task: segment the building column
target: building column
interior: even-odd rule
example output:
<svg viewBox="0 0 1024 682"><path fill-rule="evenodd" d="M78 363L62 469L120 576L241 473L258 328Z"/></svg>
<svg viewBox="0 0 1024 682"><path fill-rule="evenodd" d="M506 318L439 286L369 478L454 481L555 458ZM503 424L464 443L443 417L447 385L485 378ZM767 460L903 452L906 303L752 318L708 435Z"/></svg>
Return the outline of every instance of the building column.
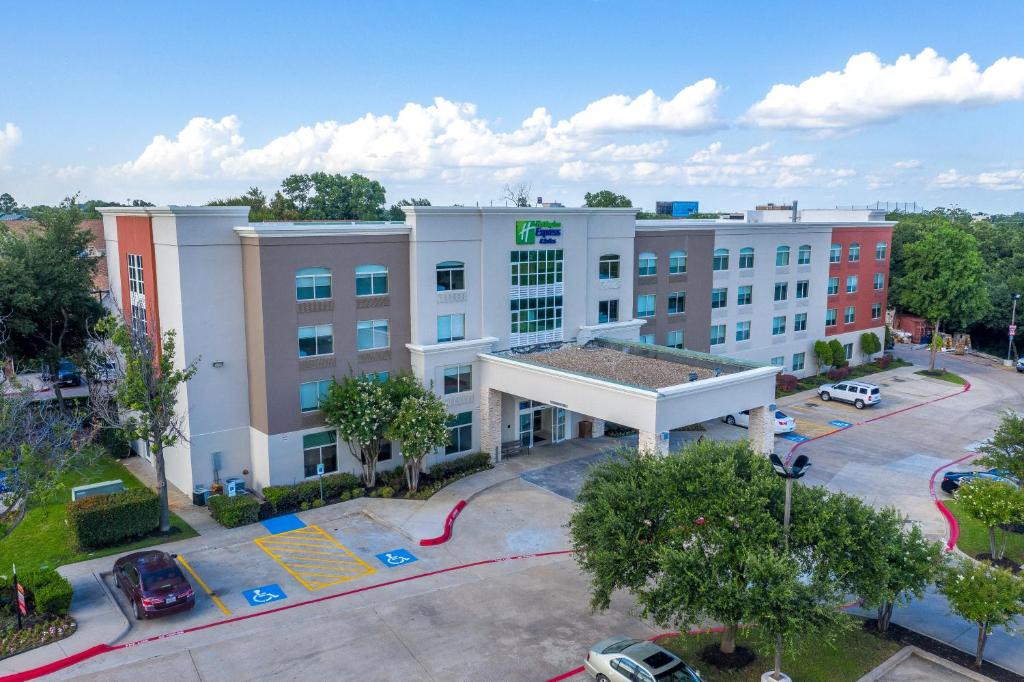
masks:
<svg viewBox="0 0 1024 682"><path fill-rule="evenodd" d="M639 434L638 448L641 453L651 455L664 456L669 453L669 441L660 439L659 434L646 431L640 431Z"/></svg>
<svg viewBox="0 0 1024 682"><path fill-rule="evenodd" d="M501 428L502 392L497 390L483 387L480 394L480 450L489 454L493 463L501 460Z"/></svg>
<svg viewBox="0 0 1024 682"><path fill-rule="evenodd" d="M774 410L769 406L762 406L749 410L749 419L748 436L752 449L756 452L766 455L771 454L774 450L774 430L773 426L774 416Z"/></svg>
<svg viewBox="0 0 1024 682"><path fill-rule="evenodd" d="M592 424L593 424L592 431L592 438L600 438L604 436L605 432L605 419L591 418Z"/></svg>

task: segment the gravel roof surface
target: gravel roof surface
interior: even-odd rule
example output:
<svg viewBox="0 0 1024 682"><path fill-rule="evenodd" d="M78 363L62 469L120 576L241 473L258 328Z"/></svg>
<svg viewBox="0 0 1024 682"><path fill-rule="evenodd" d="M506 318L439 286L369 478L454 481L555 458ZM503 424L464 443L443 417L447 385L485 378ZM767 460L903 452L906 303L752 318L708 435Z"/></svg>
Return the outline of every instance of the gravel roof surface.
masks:
<svg viewBox="0 0 1024 682"><path fill-rule="evenodd" d="M587 374L619 382L657 389L689 382L689 373L696 372L699 380L714 377L713 370L684 363L641 356L602 347L567 345L553 350L529 354L521 358L547 366L572 372Z"/></svg>

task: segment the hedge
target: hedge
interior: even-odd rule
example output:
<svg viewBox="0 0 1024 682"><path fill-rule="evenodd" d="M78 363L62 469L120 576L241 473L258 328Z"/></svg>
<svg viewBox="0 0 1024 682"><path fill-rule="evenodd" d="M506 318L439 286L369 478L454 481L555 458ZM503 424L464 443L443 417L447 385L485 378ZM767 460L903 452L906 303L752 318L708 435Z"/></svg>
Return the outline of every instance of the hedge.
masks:
<svg viewBox="0 0 1024 682"><path fill-rule="evenodd" d="M788 374L780 374L776 376L777 385L780 390L787 392L791 392L796 390L798 382L798 378L794 375Z"/></svg>
<svg viewBox="0 0 1024 682"><path fill-rule="evenodd" d="M208 503L212 517L223 526L231 528L256 522L259 518L260 502L255 498L249 495L240 495L233 497L222 495L216 495L209 498Z"/></svg>
<svg viewBox="0 0 1024 682"><path fill-rule="evenodd" d="M291 485L283 485L267 486L262 489L262 494L265 499L272 507L275 513L291 512L301 508L303 503L310 505L316 500L320 500L320 480L314 479ZM340 499L344 493L350 493L361 486L360 478L347 472L328 475L323 477L323 495L325 500L331 501Z"/></svg>
<svg viewBox="0 0 1024 682"><path fill-rule="evenodd" d="M67 504L67 521L73 537L79 548L85 549L100 548L119 544L125 540L146 535L158 529L160 521L160 503L157 494L146 488L135 488L116 493L91 496Z"/></svg>
<svg viewBox="0 0 1024 682"><path fill-rule="evenodd" d="M852 371L850 367L846 366L841 367L835 367L829 370L828 374L828 378L833 381L840 381L849 377Z"/></svg>
<svg viewBox="0 0 1024 682"><path fill-rule="evenodd" d="M73 592L71 584L54 569L45 569L36 571L29 571L18 576L19 583L24 587L27 606L31 612L59 616L66 615L69 610ZM4 596L2 610L13 614L16 607L12 590L13 579L5 576L0 582L0 589Z"/></svg>
<svg viewBox="0 0 1024 682"><path fill-rule="evenodd" d="M469 455L463 456L453 460L438 463L431 466L429 474L432 479L441 480L473 470L485 468L489 468L491 461L489 453L476 453Z"/></svg>

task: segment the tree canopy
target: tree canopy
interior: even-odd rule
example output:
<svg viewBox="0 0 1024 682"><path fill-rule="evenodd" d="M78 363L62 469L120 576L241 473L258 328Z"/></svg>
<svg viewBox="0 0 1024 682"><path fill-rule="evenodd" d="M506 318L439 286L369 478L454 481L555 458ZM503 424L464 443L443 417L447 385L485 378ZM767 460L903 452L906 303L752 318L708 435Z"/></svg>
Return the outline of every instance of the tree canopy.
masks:
<svg viewBox="0 0 1024 682"><path fill-rule="evenodd" d="M1012 411L1007 411L1003 415L999 426L991 438L979 447L979 451L983 456L975 461L979 464L995 468L1007 470L1017 481L1024 481L1024 416Z"/></svg>
<svg viewBox="0 0 1024 682"><path fill-rule="evenodd" d="M630 199L624 195L616 193L610 190L602 190L592 193L588 191L585 195L584 207L602 207L606 208L610 207L625 208L633 207Z"/></svg>

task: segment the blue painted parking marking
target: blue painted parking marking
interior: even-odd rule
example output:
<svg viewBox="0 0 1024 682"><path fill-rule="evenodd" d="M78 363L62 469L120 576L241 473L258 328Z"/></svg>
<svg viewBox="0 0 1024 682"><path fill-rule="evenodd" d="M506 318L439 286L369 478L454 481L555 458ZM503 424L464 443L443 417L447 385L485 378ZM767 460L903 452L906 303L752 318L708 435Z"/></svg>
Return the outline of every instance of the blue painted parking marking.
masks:
<svg viewBox="0 0 1024 682"><path fill-rule="evenodd" d="M801 442L809 440L809 437L793 432L781 435L781 437L788 440L795 442Z"/></svg>
<svg viewBox="0 0 1024 682"><path fill-rule="evenodd" d="M388 567L396 567L417 561L417 557L411 554L408 550L402 549L397 549L385 553L377 554L376 557L381 563Z"/></svg>
<svg viewBox="0 0 1024 682"><path fill-rule="evenodd" d="M249 590L242 592L250 605L257 606L286 598L284 591L276 584L271 584Z"/></svg>
<svg viewBox="0 0 1024 682"><path fill-rule="evenodd" d="M838 428L849 428L853 424L842 420L830 420L829 424Z"/></svg>
<svg viewBox="0 0 1024 682"><path fill-rule="evenodd" d="M282 516L266 519L261 522L268 531L272 534L279 534L307 527L303 521L293 514L288 514Z"/></svg>

